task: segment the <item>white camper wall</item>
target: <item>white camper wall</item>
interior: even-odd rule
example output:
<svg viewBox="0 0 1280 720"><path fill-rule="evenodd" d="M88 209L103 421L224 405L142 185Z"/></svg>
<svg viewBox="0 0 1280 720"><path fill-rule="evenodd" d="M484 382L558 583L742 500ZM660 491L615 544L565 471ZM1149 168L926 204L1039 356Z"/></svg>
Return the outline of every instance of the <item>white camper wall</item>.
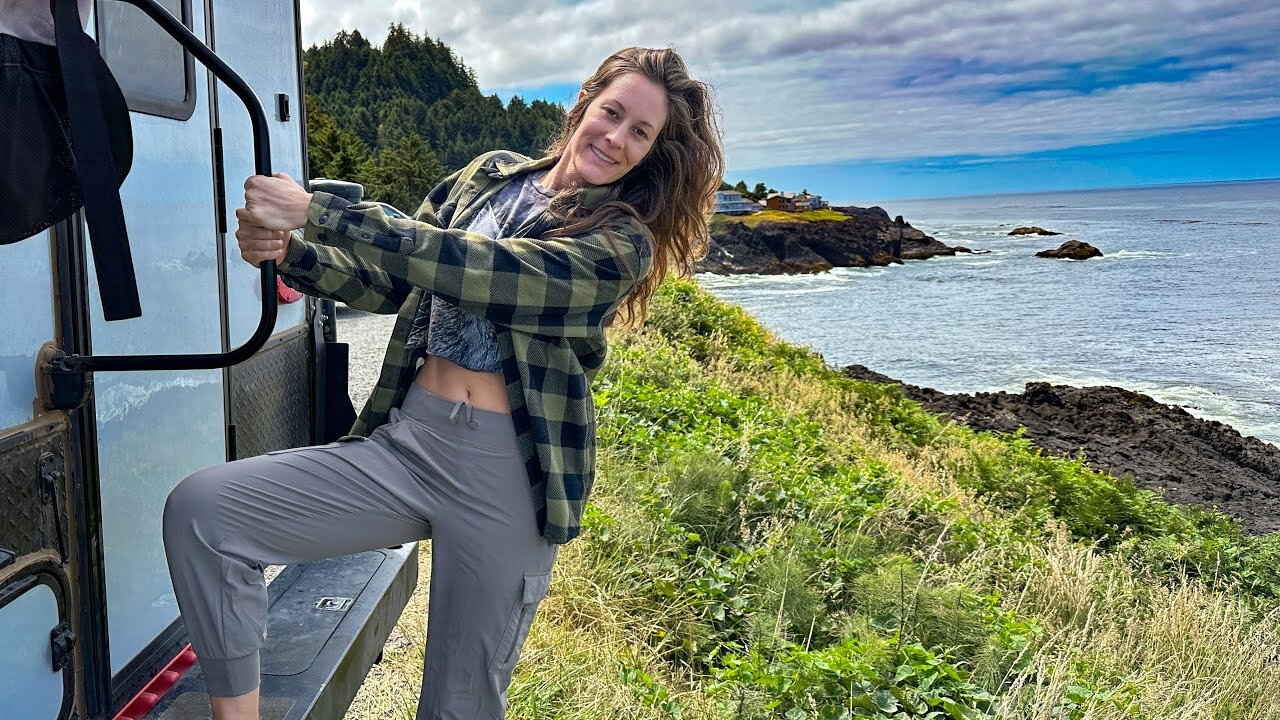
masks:
<svg viewBox="0 0 1280 720"><path fill-rule="evenodd" d="M48 586L40 583L0 609L0 638L4 639L3 650L0 654L0 672L6 681L0 685L0 705L6 718L29 720L56 720L64 702L64 678L62 672L50 672L52 654L49 642L49 629L59 625L58 599Z"/></svg>
<svg viewBox="0 0 1280 720"><path fill-rule="evenodd" d="M208 87L204 70L196 63L192 98L165 98L182 85L182 54L153 34L162 32L136 8L117 2L98 2L96 24L99 44L133 107L138 100L159 114L132 112L135 161L121 191L143 311L141 318L108 323L102 318L96 282L91 281L92 338L94 354L212 353L221 350L221 314ZM178 617L161 540L161 517L167 493L188 474L226 459L222 370L199 371L97 372L95 386L111 673L117 673ZM161 0L179 15L185 12L195 36L205 38L205 8L202 0Z"/></svg>
<svg viewBox="0 0 1280 720"><path fill-rule="evenodd" d="M37 353L42 344L55 339L51 257L49 232L45 232L14 244L0 246L0 306L4 311L0 318L0 428L6 428L26 422L33 417L33 404L36 394L34 380Z"/></svg>
<svg viewBox="0 0 1280 720"><path fill-rule="evenodd" d="M211 0L213 15L213 50L250 84L266 111L270 128L273 172L283 172L303 183L302 132L305 110L299 79L294 3L287 1L264 3L253 0ZM228 224L226 248L227 290L230 348L241 344L251 336L261 318L259 271L241 259L235 239L235 209L243 205L243 182L255 172L251 126L243 106L234 93L219 83L217 122L222 127L226 175L226 209ZM281 331L305 321L305 302L279 305L276 330ZM277 93L287 94L290 117L286 122L277 115Z"/></svg>

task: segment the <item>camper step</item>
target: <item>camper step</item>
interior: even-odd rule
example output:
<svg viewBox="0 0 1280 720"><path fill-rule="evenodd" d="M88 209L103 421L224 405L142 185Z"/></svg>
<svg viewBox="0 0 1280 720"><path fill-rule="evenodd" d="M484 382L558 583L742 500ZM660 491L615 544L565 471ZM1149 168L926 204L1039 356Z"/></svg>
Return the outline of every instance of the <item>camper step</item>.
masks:
<svg viewBox="0 0 1280 720"><path fill-rule="evenodd" d="M418 570L417 543L288 567L268 586L269 602L267 639L261 655L262 678L260 708L260 720L341 720L417 585ZM209 701L198 661L140 720L209 720Z"/></svg>

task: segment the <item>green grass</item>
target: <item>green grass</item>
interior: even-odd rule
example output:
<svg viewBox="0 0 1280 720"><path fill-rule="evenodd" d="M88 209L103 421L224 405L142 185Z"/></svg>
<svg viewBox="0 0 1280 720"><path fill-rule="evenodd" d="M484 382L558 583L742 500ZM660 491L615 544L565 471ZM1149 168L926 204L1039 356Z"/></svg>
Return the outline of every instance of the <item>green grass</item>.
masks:
<svg viewBox="0 0 1280 720"><path fill-rule="evenodd" d="M646 329L615 335L609 361L593 386L599 411L600 468L583 538L563 547L556 575L511 688L511 718L809 718L1099 720L1264 720L1280 716L1279 540L1274 536L1248 537L1224 515L1174 506L1128 482L1093 471L1084 461L1042 455L1023 437L986 434L942 422L893 388L844 378L813 352L778 341L741 310L718 301L689 282L669 282L659 291ZM411 610L402 619L395 647L348 717L409 718L421 664L421 613Z"/></svg>
<svg viewBox="0 0 1280 720"><path fill-rule="evenodd" d="M831 221L841 221L849 219L847 215L831 209L823 209L814 211L796 212L788 212L772 210L764 210L748 215L735 216L719 215L714 216L714 219L721 219L725 222L735 222L745 224L753 227L763 222L797 223Z"/></svg>

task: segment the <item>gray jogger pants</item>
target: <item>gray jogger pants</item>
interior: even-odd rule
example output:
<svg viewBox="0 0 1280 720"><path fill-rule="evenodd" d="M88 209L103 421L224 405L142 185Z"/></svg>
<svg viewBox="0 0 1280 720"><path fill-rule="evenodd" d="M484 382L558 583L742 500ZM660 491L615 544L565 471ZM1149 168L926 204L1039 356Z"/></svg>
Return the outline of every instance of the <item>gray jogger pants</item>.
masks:
<svg viewBox="0 0 1280 720"><path fill-rule="evenodd" d="M400 408L368 438L352 437L327 445L282 451L212 467L188 476L170 494L164 512L164 542L177 601L211 696L237 696L259 686L259 650L264 643L267 597L262 571L266 565L299 563L430 538L432 557L424 675L417 720L471 720L503 717L510 678L539 603L547 591L556 551L537 531L526 471L521 461L510 416L448 400L414 385Z"/></svg>

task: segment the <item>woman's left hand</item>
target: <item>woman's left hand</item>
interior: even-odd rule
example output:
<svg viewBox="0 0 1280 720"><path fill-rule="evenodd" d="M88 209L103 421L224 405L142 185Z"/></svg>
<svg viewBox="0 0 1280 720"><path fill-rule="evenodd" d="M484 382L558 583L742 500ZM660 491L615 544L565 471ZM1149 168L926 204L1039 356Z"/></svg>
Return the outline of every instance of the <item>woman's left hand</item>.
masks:
<svg viewBox="0 0 1280 720"><path fill-rule="evenodd" d="M312 196L285 173L276 173L270 177L259 175L250 176L244 183L245 197L245 206L242 213L238 211L237 215L242 220L265 229L285 231L301 228L306 224L308 207Z"/></svg>

